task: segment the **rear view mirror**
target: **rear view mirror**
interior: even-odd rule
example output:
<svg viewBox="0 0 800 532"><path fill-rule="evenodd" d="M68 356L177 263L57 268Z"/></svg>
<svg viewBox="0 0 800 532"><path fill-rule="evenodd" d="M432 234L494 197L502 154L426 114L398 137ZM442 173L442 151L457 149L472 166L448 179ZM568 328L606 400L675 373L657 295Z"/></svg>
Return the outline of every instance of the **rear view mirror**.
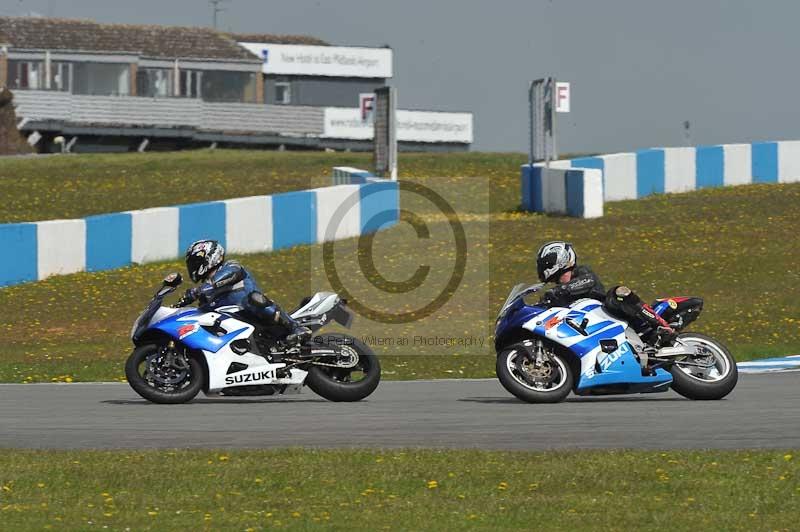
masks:
<svg viewBox="0 0 800 532"><path fill-rule="evenodd" d="M182 282L182 277L180 273L174 272L169 274L164 278L163 282L164 286L175 287L179 286Z"/></svg>

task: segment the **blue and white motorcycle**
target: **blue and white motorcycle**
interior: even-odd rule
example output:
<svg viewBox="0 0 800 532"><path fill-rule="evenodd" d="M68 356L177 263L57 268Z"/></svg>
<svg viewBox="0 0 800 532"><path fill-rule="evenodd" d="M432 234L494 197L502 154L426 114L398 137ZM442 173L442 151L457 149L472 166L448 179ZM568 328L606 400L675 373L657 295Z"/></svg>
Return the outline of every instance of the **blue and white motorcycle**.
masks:
<svg viewBox="0 0 800 532"><path fill-rule="evenodd" d="M540 304L526 305L525 298L541 290L544 284L528 285L520 284L513 288L501 309L496 322L495 339L497 376L504 387L518 398L531 403L551 403L563 401L572 391L578 395L600 395L663 392L672 389L690 399L720 400L733 390L738 378L735 360L725 346L709 337L695 332L680 332L672 344L658 348L645 344L629 324L609 314L597 300L581 299L566 307L549 307ZM657 299L653 309L678 332L696 319L702 308L703 300L695 297Z"/></svg>
<svg viewBox="0 0 800 532"><path fill-rule="evenodd" d="M244 309L237 306L221 307L208 312L192 307L177 308L162 306L163 300L183 282L180 274L172 273L167 276L147 307L134 323L131 334L135 349L126 362L126 378L133 389L145 399L158 403L182 403L192 400L201 390L210 395L267 395L297 392L305 383L317 394L331 401L358 401L370 395L378 386L380 379L380 365L376 356L368 346L354 337L339 333L318 334L303 344L286 342L286 331L277 326L265 326L250 318ZM292 316L303 325L315 332L333 320L349 329L353 316L343 300L335 293L320 292L304 300Z"/></svg>

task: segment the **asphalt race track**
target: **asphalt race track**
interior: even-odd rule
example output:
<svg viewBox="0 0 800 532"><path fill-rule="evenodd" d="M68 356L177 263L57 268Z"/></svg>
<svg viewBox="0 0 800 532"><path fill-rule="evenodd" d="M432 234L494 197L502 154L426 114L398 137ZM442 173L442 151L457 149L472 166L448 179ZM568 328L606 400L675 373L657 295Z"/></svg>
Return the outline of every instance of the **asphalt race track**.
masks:
<svg viewBox="0 0 800 532"><path fill-rule="evenodd" d="M299 395L246 398L206 398L201 395L191 404L168 406L150 404L139 398L126 384L76 384L0 385L0 448L173 448L177 447L238 448L301 446L316 447L449 447L502 449L631 448L795 448L800 440L800 373L741 375L737 389L722 402L692 402L671 392L664 394L572 399L557 405L530 405L518 401L503 390L496 380L465 380L384 382L368 400L351 404L327 402L306 389Z"/></svg>

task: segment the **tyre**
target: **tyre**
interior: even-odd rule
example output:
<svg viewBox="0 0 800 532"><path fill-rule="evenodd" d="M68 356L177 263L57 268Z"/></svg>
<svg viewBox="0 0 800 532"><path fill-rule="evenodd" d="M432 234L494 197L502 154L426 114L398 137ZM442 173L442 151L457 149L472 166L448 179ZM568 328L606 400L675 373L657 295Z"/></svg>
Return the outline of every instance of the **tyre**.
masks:
<svg viewBox="0 0 800 532"><path fill-rule="evenodd" d="M146 344L136 348L127 360L125 368L126 377L129 384L141 397L155 403L166 404L184 403L192 400L201 389L204 381L204 368L202 363L195 358L173 351L174 359L171 365L166 358L167 350L166 346L155 344Z"/></svg>
<svg viewBox="0 0 800 532"><path fill-rule="evenodd" d="M356 338L335 332L315 337L314 342L323 345L339 346L344 354L350 356L350 361L347 368L340 368L320 366L311 366L305 383L316 393L326 399L337 402L352 402L361 400L373 393L380 381L380 364L378 358L368 346ZM355 381L352 377L361 377Z"/></svg>
<svg viewBox="0 0 800 532"><path fill-rule="evenodd" d="M726 347L712 338L698 333L691 332L678 335L676 342L694 347L698 351L698 355L684 361L695 363L707 363L711 366L707 368L699 368L695 366L681 365L681 361L677 361L670 369L673 378L672 389L684 397L695 400L718 400L728 395L734 388L738 380L738 372L735 360Z"/></svg>
<svg viewBox="0 0 800 532"><path fill-rule="evenodd" d="M528 357L528 349L525 343L517 343L505 348L498 354L496 364L496 371L498 378L505 389L518 398L529 403L555 403L563 401L569 394L573 388L574 378L573 372L569 363L564 356L556 352L549 352L546 360L537 368Z"/></svg>

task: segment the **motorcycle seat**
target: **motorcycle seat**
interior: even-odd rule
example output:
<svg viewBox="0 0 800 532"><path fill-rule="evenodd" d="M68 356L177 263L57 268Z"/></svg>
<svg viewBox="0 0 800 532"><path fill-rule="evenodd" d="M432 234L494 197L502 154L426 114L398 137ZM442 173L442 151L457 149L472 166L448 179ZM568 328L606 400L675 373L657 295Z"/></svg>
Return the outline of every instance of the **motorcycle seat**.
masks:
<svg viewBox="0 0 800 532"><path fill-rule="evenodd" d="M703 307L704 300L700 297L684 296L679 297L665 298L659 298L652 304L653 308L665 302L669 305L661 315L666 321L671 322L676 316L681 316L683 320L684 326L697 318Z"/></svg>

